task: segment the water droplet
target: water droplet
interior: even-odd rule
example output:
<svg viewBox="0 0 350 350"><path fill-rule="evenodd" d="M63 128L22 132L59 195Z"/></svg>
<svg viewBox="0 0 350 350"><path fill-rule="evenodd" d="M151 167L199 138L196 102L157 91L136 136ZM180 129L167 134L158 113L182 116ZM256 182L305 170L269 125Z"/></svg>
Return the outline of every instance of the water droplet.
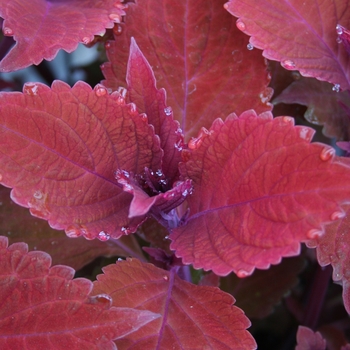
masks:
<svg viewBox="0 0 350 350"><path fill-rule="evenodd" d="M190 306L191 310L194 306L192 305Z"/></svg>
<svg viewBox="0 0 350 350"><path fill-rule="evenodd" d="M251 273L249 273L249 272L242 269L241 269L237 272L237 276L240 278L244 278L247 277L251 275Z"/></svg>
<svg viewBox="0 0 350 350"><path fill-rule="evenodd" d="M192 150L197 149L198 149L202 142L203 142L204 138L210 134L208 130L203 127L202 127L200 131L199 136L196 138L191 138L191 139L188 143L188 148Z"/></svg>
<svg viewBox="0 0 350 350"><path fill-rule="evenodd" d="M339 36L338 38L337 36L336 41L338 44L342 43L342 40Z"/></svg>
<svg viewBox="0 0 350 350"><path fill-rule="evenodd" d="M243 60L243 54L241 50L235 50L231 52L233 59L233 61L236 63L241 63Z"/></svg>
<svg viewBox="0 0 350 350"><path fill-rule="evenodd" d="M119 87L117 91L120 95L121 96L125 99L127 93L127 89L123 87Z"/></svg>
<svg viewBox="0 0 350 350"><path fill-rule="evenodd" d="M93 38L85 37L82 38L82 43L86 45L90 44L93 40Z"/></svg>
<svg viewBox="0 0 350 350"><path fill-rule="evenodd" d="M169 280L169 277L166 275L164 275L163 278L166 282L167 281Z"/></svg>
<svg viewBox="0 0 350 350"><path fill-rule="evenodd" d="M71 238L75 238L81 236L82 234L79 228L75 226L69 226L65 231L66 235Z"/></svg>
<svg viewBox="0 0 350 350"><path fill-rule="evenodd" d="M194 92L196 91L196 84L189 83L188 85L187 94L190 95Z"/></svg>
<svg viewBox="0 0 350 350"><path fill-rule="evenodd" d="M287 116L283 116L282 119L283 122L285 123L294 125L294 118L292 117Z"/></svg>
<svg viewBox="0 0 350 350"><path fill-rule="evenodd" d="M117 36L121 35L123 30L122 26L120 24L116 24L113 29L113 33Z"/></svg>
<svg viewBox="0 0 350 350"><path fill-rule="evenodd" d="M8 27L4 27L6 28L3 28L3 34L6 36L13 36L14 33L12 29Z"/></svg>
<svg viewBox="0 0 350 350"><path fill-rule="evenodd" d="M335 150L333 148L329 147L324 147L321 152L320 155L321 160L326 161L327 161L333 158L335 154Z"/></svg>
<svg viewBox="0 0 350 350"><path fill-rule="evenodd" d="M340 91L340 85L339 84L335 84L332 88L333 91L338 92Z"/></svg>
<svg viewBox="0 0 350 350"><path fill-rule="evenodd" d="M338 220L343 218L347 215L345 213L340 211L335 211L337 212L332 213L331 218L332 221Z"/></svg>
<svg viewBox="0 0 350 350"><path fill-rule="evenodd" d="M37 250L37 247L35 246L34 245L33 250Z"/></svg>
<svg viewBox="0 0 350 350"><path fill-rule="evenodd" d="M57 241L53 241L52 240L51 245L54 245L58 243Z"/></svg>
<svg viewBox="0 0 350 350"><path fill-rule="evenodd" d="M34 83L25 83L23 89L23 93L25 93L32 96L37 95L38 89L38 85Z"/></svg>
<svg viewBox="0 0 350 350"><path fill-rule="evenodd" d="M111 14L110 13L109 18L116 23L120 23L121 19L121 16L117 14Z"/></svg>
<svg viewBox="0 0 350 350"><path fill-rule="evenodd" d="M110 49L111 45L111 43L110 42L106 42L105 44L105 48L106 50Z"/></svg>
<svg viewBox="0 0 350 350"><path fill-rule="evenodd" d="M178 142L174 144L175 149L179 151L182 151L183 147L181 146L183 145L182 140L179 140Z"/></svg>
<svg viewBox="0 0 350 350"><path fill-rule="evenodd" d="M94 90L97 96L99 97L103 96L107 94L107 90L103 85L99 84L97 84L94 88Z"/></svg>
<svg viewBox="0 0 350 350"><path fill-rule="evenodd" d="M131 232L130 228L128 226L124 226L121 228L121 232L126 235L130 234Z"/></svg>
<svg viewBox="0 0 350 350"><path fill-rule="evenodd" d="M343 33L343 27L341 25L337 24L336 29L336 31L338 35L342 35Z"/></svg>
<svg viewBox="0 0 350 350"><path fill-rule="evenodd" d="M89 298L89 303L92 304L98 304L102 305L107 309L111 307L113 302L113 300L109 295L105 294L98 294L100 295L96 295Z"/></svg>
<svg viewBox="0 0 350 350"><path fill-rule="evenodd" d="M44 196L42 192L38 190L39 191L35 191L33 195L34 198L38 200L41 200Z"/></svg>
<svg viewBox="0 0 350 350"><path fill-rule="evenodd" d="M166 240L170 240L170 237L168 235L163 238Z"/></svg>
<svg viewBox="0 0 350 350"><path fill-rule="evenodd" d="M100 231L98 235L98 239L101 241L108 241L110 237L110 235L104 231Z"/></svg>
<svg viewBox="0 0 350 350"><path fill-rule="evenodd" d="M297 126L297 129L299 132L300 139L301 138L307 141L311 141L312 138L314 134L314 130L310 128L301 126Z"/></svg>
<svg viewBox="0 0 350 350"><path fill-rule="evenodd" d="M254 46L250 43L247 44L247 49L250 51L254 49Z"/></svg>
<svg viewBox="0 0 350 350"><path fill-rule="evenodd" d="M246 30L246 26L244 22L240 20L237 20L236 25L239 30L244 31Z"/></svg>
<svg viewBox="0 0 350 350"><path fill-rule="evenodd" d="M122 258L118 258L117 261L123 261L123 259Z"/></svg>
<svg viewBox="0 0 350 350"><path fill-rule="evenodd" d="M172 114L172 108L169 106L164 109L164 113L168 116L171 116Z"/></svg>
<svg viewBox="0 0 350 350"><path fill-rule="evenodd" d="M307 238L310 239L316 239L320 237L324 234L324 232L318 229L312 229L307 232Z"/></svg>
<svg viewBox="0 0 350 350"><path fill-rule="evenodd" d="M134 103L130 103L129 105L128 103L129 112L133 115L139 114L137 112L137 108L135 104Z"/></svg>
<svg viewBox="0 0 350 350"><path fill-rule="evenodd" d="M295 63L291 60L288 59L281 62L282 67L283 67L288 70L294 70L296 67Z"/></svg>

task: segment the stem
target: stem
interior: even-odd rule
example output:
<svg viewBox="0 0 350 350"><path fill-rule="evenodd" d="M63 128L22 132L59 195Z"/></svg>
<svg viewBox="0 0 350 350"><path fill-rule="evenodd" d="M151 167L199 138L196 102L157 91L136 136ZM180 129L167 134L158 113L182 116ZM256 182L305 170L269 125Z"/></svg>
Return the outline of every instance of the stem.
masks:
<svg viewBox="0 0 350 350"><path fill-rule="evenodd" d="M122 242L118 239L110 239L109 243L110 242L118 246L127 253L131 256L136 258L143 262L148 262L147 260L142 253L138 253L134 251L127 245Z"/></svg>
<svg viewBox="0 0 350 350"><path fill-rule="evenodd" d="M313 279L307 300L303 319L302 324L314 330L318 323L320 313L322 309L329 282L331 277L332 271L331 264L323 268L317 265L316 271Z"/></svg>

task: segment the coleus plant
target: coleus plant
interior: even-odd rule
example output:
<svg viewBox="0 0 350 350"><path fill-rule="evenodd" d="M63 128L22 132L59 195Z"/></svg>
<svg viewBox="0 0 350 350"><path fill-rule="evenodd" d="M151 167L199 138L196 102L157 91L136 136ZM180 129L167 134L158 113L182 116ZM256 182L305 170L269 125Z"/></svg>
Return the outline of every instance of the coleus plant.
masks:
<svg viewBox="0 0 350 350"><path fill-rule="evenodd" d="M93 87L81 80L72 87L56 79L50 87L38 82L25 82L22 92L0 92L0 167L2 216L0 246L0 349L248 349L277 347L277 339L271 344L259 337L266 329L256 320L277 317L268 332L280 335L283 348L310 349L348 349L346 334L350 309L349 238L350 165L348 158L335 155L330 139L322 138L326 143L310 142L315 133L300 116L300 105L306 106L305 119L312 123L324 125L323 133L339 142L339 146L349 153L349 68L350 8L345 0L306 1L202 0L195 1L147 0L124 3L118 0L0 1L4 35L17 41L0 63L1 72L8 72L39 64L43 59L52 60L60 49L71 52L81 43L105 47L108 61L101 66L105 79ZM113 264L105 266L93 283L84 278L73 279L75 269L80 269L99 256L117 256ZM339 305L338 290L331 285L326 296L332 270L327 265L333 266L333 280L342 284L344 309L329 316L329 311ZM273 307L288 293L283 310L273 312ZM28 209L33 216L47 220L52 229L29 215L28 210L13 205L12 201ZM282 331L280 324L287 316L289 320ZM252 319L252 336L247 330ZM328 316L322 317L322 308Z"/></svg>

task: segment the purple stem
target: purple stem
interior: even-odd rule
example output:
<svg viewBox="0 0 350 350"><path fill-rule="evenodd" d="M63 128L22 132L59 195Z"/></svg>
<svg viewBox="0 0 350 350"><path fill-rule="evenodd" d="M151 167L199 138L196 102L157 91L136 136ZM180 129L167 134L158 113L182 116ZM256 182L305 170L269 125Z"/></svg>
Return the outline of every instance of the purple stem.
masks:
<svg viewBox="0 0 350 350"><path fill-rule="evenodd" d="M302 323L303 325L315 330L317 326L319 318L320 313L322 309L325 297L328 287L329 283L332 273L332 269L331 265L322 268L318 264L317 266L311 286L307 300Z"/></svg>

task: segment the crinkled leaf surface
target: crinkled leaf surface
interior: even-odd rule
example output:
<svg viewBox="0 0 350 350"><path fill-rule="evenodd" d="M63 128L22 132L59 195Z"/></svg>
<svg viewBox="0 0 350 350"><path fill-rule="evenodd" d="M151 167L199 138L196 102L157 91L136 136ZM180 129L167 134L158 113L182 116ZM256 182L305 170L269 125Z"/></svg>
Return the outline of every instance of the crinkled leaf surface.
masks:
<svg viewBox="0 0 350 350"><path fill-rule="evenodd" d="M350 57L342 43L338 43L336 27L339 24L347 27L350 19L350 4L348 0L319 0L313 1L295 0L291 1L283 0L264 0L258 2L254 0L230 0L225 6L230 13L238 18L237 25L243 32L251 36L250 43L256 47L263 50L263 54L266 58L279 61L286 69L299 70L303 76L312 77L338 85L343 89L350 89Z"/></svg>
<svg viewBox="0 0 350 350"><path fill-rule="evenodd" d="M94 283L93 293L108 293L113 299L113 306L123 305L142 310L146 309L161 314L162 318L153 322L141 330L116 342L118 349L172 349L177 350L184 349L256 349L256 343L246 329L251 324L241 310L233 305L234 298L214 287L196 286L180 279L176 274L174 269L168 272L149 264L142 263L135 259L129 259L125 261L119 261L115 264L103 268L104 275L99 275Z"/></svg>
<svg viewBox="0 0 350 350"><path fill-rule="evenodd" d="M0 330L0 349L74 349L81 350L116 349L112 340L125 336L160 316L151 312L124 308L111 307L112 299L107 295L103 294L91 297L92 283L86 279L78 279L72 280L74 273L72 268L61 265L50 267L51 263L50 256L43 252L28 252L26 243L17 243L7 246L7 238L0 236Z"/></svg>
<svg viewBox="0 0 350 350"><path fill-rule="evenodd" d="M344 205L344 218L326 226L326 231L324 235L317 239L307 242L308 247L312 248L316 247L318 260L321 266L332 264L333 268L333 281L342 281L343 287L343 293L344 305L348 313L350 313L350 238L349 234L350 222L350 205Z"/></svg>
<svg viewBox="0 0 350 350"><path fill-rule="evenodd" d="M322 233L322 223L337 219L340 209L338 204L350 200L349 168L333 162L334 149L326 145L309 143L313 133L312 129L302 126L294 126L292 117L279 117L274 119L269 111L257 116L254 111L246 111L238 117L233 113L224 122L220 119L216 120L210 130L202 133L200 137L189 144L190 149L184 155L185 162L180 167L180 171L184 177L191 177L194 186L193 195L188 199L190 211L190 215L185 225L174 229L170 236L172 240L170 248L176 251L176 255L183 258L183 263L192 264L196 268L212 269L217 275L226 275L232 271L243 277L252 273L255 267L265 269L280 262L281 257L299 254L301 243Z"/></svg>
<svg viewBox="0 0 350 350"><path fill-rule="evenodd" d="M325 340L319 332L314 332L309 328L304 326L300 326L298 327L297 336L297 345L295 349L296 350L325 350L326 348L326 342Z"/></svg>
<svg viewBox="0 0 350 350"><path fill-rule="evenodd" d="M0 16L4 18L3 27L3 34L13 36L17 43L0 63L0 71L7 72L24 68L34 64L39 64L43 59L52 60L60 49L70 52L74 51L81 42L86 44L92 41L95 35L103 35L106 28L112 28L116 22L120 22L124 7L119 0L62 0L58 1L40 0L14 0L10 1L0 0Z"/></svg>
<svg viewBox="0 0 350 350"><path fill-rule="evenodd" d="M209 127L216 117L225 117L233 111L240 113L249 108L253 108L260 112L272 109L268 102L271 96L271 89L267 88L269 80L264 60L258 50L247 51L247 38L236 28L234 19L223 8L224 1L210 0L199 1L147 0L129 3L124 25L119 27L123 31L116 38L116 42L107 43L107 54L110 62L103 65L106 86L116 89L120 86L127 87L124 80L126 67L120 65L121 61L127 62L130 40L133 36L152 67L159 87L165 88L167 95L167 104L172 107L175 118L179 121L187 139L196 135L201 126Z"/></svg>
<svg viewBox="0 0 350 350"><path fill-rule="evenodd" d="M257 270L250 276L244 279L240 278L233 274L221 279L221 288L234 296L237 300L236 305L242 309L249 318L263 318L272 313L273 309L282 299L298 282L298 275L305 265L305 259L301 256L283 259L280 265L272 266L267 270Z"/></svg>
<svg viewBox="0 0 350 350"><path fill-rule="evenodd" d="M348 140L350 135L350 118L348 109L343 106L350 106L350 96L349 91L339 92L333 91L330 83L322 82L309 78L302 78L289 85L274 101L275 104L282 103L290 104L295 103L307 106L307 110L304 115L307 120L311 123L320 125L324 125L324 134L329 137L335 137L339 140Z"/></svg>
<svg viewBox="0 0 350 350"><path fill-rule="evenodd" d="M76 270L78 270L99 256L139 256L142 252L138 243L133 235L123 236L116 240L111 240L104 242L97 240L87 240L83 237L79 237L75 239L71 239L66 236L63 231L54 230L43 220L33 217L26 208L20 207L10 200L10 189L0 186L0 201L1 205L0 218L0 235L7 236L10 243L21 242L26 242L30 250L39 250L47 252L51 256L53 265L60 264L68 265Z"/></svg>
<svg viewBox="0 0 350 350"><path fill-rule="evenodd" d="M164 89L157 90L154 75L152 69L132 37L130 48L130 54L128 62L126 78L130 100L136 104L139 110L147 114L149 123L155 128L155 132L160 138L161 147L164 153L162 161L162 172L169 183L166 185L171 186L173 182L178 176L178 164L181 160L181 152L183 145L183 135L178 122L173 119L173 115L172 108L166 104L166 93Z"/></svg>
<svg viewBox="0 0 350 350"><path fill-rule="evenodd" d="M137 112L134 105L127 105L118 93L109 95L104 87L97 85L93 91L86 83L79 82L72 88L60 81L55 81L51 89L41 84L26 84L23 93L0 93L0 100L0 172L3 184L14 188L11 194L12 199L21 206L29 207L32 214L47 220L53 228L66 230L67 236L74 237L82 235L90 239L101 236L104 241L108 235L118 238L124 233L134 232L144 218L128 219L128 211L132 197L120 188L115 177L115 171L120 168L135 174L142 173L145 167L156 170L160 168L162 153L158 139L144 117Z"/></svg>

